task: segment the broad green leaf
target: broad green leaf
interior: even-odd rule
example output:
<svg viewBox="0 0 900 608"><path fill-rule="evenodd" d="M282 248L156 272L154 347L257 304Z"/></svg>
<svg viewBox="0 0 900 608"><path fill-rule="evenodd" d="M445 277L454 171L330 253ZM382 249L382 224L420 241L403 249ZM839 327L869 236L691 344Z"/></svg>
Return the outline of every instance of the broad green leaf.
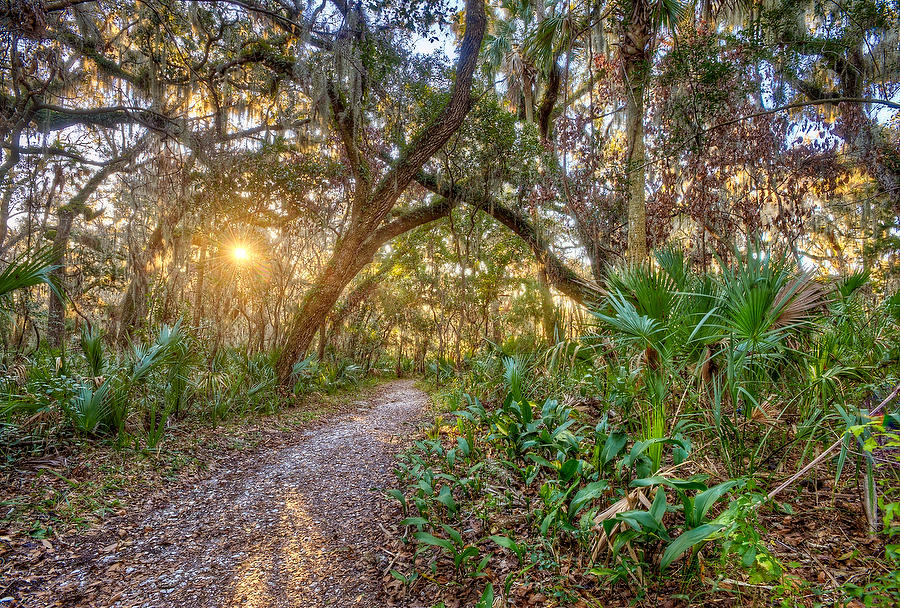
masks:
<svg viewBox="0 0 900 608"><path fill-rule="evenodd" d="M463 437L457 437L457 441L459 448L460 453L465 457L468 457L471 452L471 446L467 438Z"/></svg>
<svg viewBox="0 0 900 608"><path fill-rule="evenodd" d="M686 551L703 542L710 536L724 527L720 524L704 524L683 533L670 543L663 554L660 563L660 567L663 571L675 560L681 556Z"/></svg>
<svg viewBox="0 0 900 608"><path fill-rule="evenodd" d="M476 608L492 608L494 600L494 591L492 583L489 582L486 587L484 592L479 600Z"/></svg>
<svg viewBox="0 0 900 608"><path fill-rule="evenodd" d="M601 466L605 465L618 456L627 442L627 436L621 432L617 431L610 434L605 443L601 452L600 459Z"/></svg>
<svg viewBox="0 0 900 608"><path fill-rule="evenodd" d="M506 536L498 535L492 535L487 538L492 541L498 545L504 548L511 550L516 553L518 553L519 547L517 543L512 539Z"/></svg>
<svg viewBox="0 0 900 608"><path fill-rule="evenodd" d="M414 538L422 543L440 547L452 552L454 551L454 544L448 540L436 537L426 532L421 531L414 534Z"/></svg>
<svg viewBox="0 0 900 608"><path fill-rule="evenodd" d="M726 493L736 487L743 485L743 481L737 480L731 480L717 485L696 495L694 498L693 520L692 525L699 525L705 518L707 513L714 503Z"/></svg>
<svg viewBox="0 0 900 608"><path fill-rule="evenodd" d="M456 530L450 526L442 523L442 527L451 539L456 545L461 546L463 545L462 535Z"/></svg>
<svg viewBox="0 0 900 608"><path fill-rule="evenodd" d="M601 480L590 483L576 493L570 504L569 513L570 519L576 515L584 506L593 500L601 496L608 486L608 484L605 480Z"/></svg>
<svg viewBox="0 0 900 608"><path fill-rule="evenodd" d="M391 496L396 499L402 505L404 513L406 510L406 498L401 491L396 489L392 489L387 491L388 496Z"/></svg>
<svg viewBox="0 0 900 608"><path fill-rule="evenodd" d="M632 510L619 513L615 518L627 523L634 529L642 532L646 531L655 532L665 532L661 525L649 512L640 510Z"/></svg>
<svg viewBox="0 0 900 608"><path fill-rule="evenodd" d="M658 522L661 523L666 511L666 495L662 487L658 487L656 493L656 495L652 504L650 511L651 516Z"/></svg>
<svg viewBox="0 0 900 608"><path fill-rule="evenodd" d="M453 497L449 487L443 486L435 500L436 500L445 506L451 513L455 513L457 511L458 507Z"/></svg>
<svg viewBox="0 0 900 608"><path fill-rule="evenodd" d="M559 470L559 476L564 481L569 481L578 473L580 461L576 458L572 458L567 460L560 465Z"/></svg>
<svg viewBox="0 0 900 608"><path fill-rule="evenodd" d="M630 485L633 487L647 487L657 485L663 485L681 490L706 490L707 486L702 482L698 480L685 480L674 478L668 478L661 476L653 476L634 480Z"/></svg>
<svg viewBox="0 0 900 608"><path fill-rule="evenodd" d="M411 517L401 520L400 524L404 526L416 526L418 527L426 525L429 523L427 519L420 517Z"/></svg>

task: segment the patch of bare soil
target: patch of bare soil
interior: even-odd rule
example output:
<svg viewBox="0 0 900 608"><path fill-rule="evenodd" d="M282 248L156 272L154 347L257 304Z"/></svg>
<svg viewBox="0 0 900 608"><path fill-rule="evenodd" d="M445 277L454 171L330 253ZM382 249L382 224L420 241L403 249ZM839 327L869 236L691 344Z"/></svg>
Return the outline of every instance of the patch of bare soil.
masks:
<svg viewBox="0 0 900 608"><path fill-rule="evenodd" d="M369 399L359 403L355 413L299 433L294 441L275 450L247 451L230 461L219 464L210 478L170 491L138 511L110 519L89 533L68 535L52 541L30 541L16 548L0 582L0 606L59 606L185 608L223 606L265 607L376 606L380 584L389 569L391 556L382 549L385 531L396 520L396 508L388 502L380 488L391 486L394 455L404 447L423 414L428 397L407 380L383 384Z"/></svg>

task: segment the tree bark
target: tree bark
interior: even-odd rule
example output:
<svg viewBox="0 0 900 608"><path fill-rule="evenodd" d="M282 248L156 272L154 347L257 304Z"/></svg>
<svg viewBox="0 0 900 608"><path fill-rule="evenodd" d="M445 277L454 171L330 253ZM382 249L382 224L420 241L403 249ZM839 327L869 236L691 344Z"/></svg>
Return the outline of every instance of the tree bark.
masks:
<svg viewBox="0 0 900 608"><path fill-rule="evenodd" d="M443 198L433 205L410 212L388 223L372 233L360 234L361 230L355 230L338 243L331 258L313 286L305 295L289 329L277 366L278 374L282 384L289 379L294 363L307 351L316 333L334 307L344 289L361 270L370 263L380 247L398 235L447 215L453 204Z"/></svg>
<svg viewBox="0 0 900 608"><path fill-rule="evenodd" d="M557 312L545 271L542 267L537 272L537 283L541 299L542 326L545 340L548 344L553 345L559 340L559 321Z"/></svg>
<svg viewBox="0 0 900 608"><path fill-rule="evenodd" d="M53 241L53 263L54 269L50 272L53 278L60 286L65 285L66 265L66 256L68 248L68 243L74 219L74 214L70 206L65 206L59 210L56 231ZM64 304L54 292L49 290L47 338L50 346L57 349L62 348L65 338L65 315Z"/></svg>
<svg viewBox="0 0 900 608"><path fill-rule="evenodd" d="M197 269L197 283L193 313L194 315L194 323L199 326L202 321L204 314L204 298L203 298L205 283L205 273L206 267L208 242L205 236L199 251Z"/></svg>
<svg viewBox="0 0 900 608"><path fill-rule="evenodd" d="M319 339L317 353L317 359L319 362L323 361L327 344L326 322L322 321L324 322L319 326Z"/></svg>
<svg viewBox="0 0 900 608"><path fill-rule="evenodd" d="M645 0L633 0L631 14L625 28L622 50L623 73L626 90L626 150L625 165L626 171L628 223L627 238L627 259L629 263L636 264L643 262L647 256L646 175L644 137L644 96L649 70L649 49L651 41L651 30L650 26L651 8Z"/></svg>

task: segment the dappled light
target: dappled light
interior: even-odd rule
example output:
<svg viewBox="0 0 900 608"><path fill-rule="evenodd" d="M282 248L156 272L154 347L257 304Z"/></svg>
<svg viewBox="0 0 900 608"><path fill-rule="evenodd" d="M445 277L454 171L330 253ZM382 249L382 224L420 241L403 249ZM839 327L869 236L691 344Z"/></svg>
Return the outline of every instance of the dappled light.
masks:
<svg viewBox="0 0 900 608"><path fill-rule="evenodd" d="M689 2L682 0L370 0L6 0L0 11L0 608L38 606L524 608L900 605L900 13L896 0Z"/></svg>

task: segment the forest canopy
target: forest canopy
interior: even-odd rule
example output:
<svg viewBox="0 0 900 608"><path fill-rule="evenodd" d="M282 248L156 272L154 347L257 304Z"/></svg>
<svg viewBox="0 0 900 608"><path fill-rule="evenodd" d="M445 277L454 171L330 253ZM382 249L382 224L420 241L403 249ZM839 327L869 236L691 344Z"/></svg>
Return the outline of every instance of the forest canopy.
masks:
<svg viewBox="0 0 900 608"><path fill-rule="evenodd" d="M278 370L283 379L320 336L319 348L354 349L353 355L390 349L414 358L460 356L515 327L541 339L553 339L555 308L578 318L578 304L595 301L610 266L647 260L648 251L672 244L686 249L692 263L708 270L757 241L788 252L802 268L830 275L868 269L888 291L897 272L896 228L900 197L897 127L898 50L896 5L881 1L728 3L636 2L289 2L285 1L105 2L8 0L3 7L0 253L6 259L52 249L53 275L73 306L64 307L54 291L20 293L3 340L20 351L36 338L58 347L86 320L100 320L119 340L160 322L188 321L211 332L216 343L242 343L253 349L283 348ZM366 346L339 340L341 327L357 319L369 328Z"/></svg>

